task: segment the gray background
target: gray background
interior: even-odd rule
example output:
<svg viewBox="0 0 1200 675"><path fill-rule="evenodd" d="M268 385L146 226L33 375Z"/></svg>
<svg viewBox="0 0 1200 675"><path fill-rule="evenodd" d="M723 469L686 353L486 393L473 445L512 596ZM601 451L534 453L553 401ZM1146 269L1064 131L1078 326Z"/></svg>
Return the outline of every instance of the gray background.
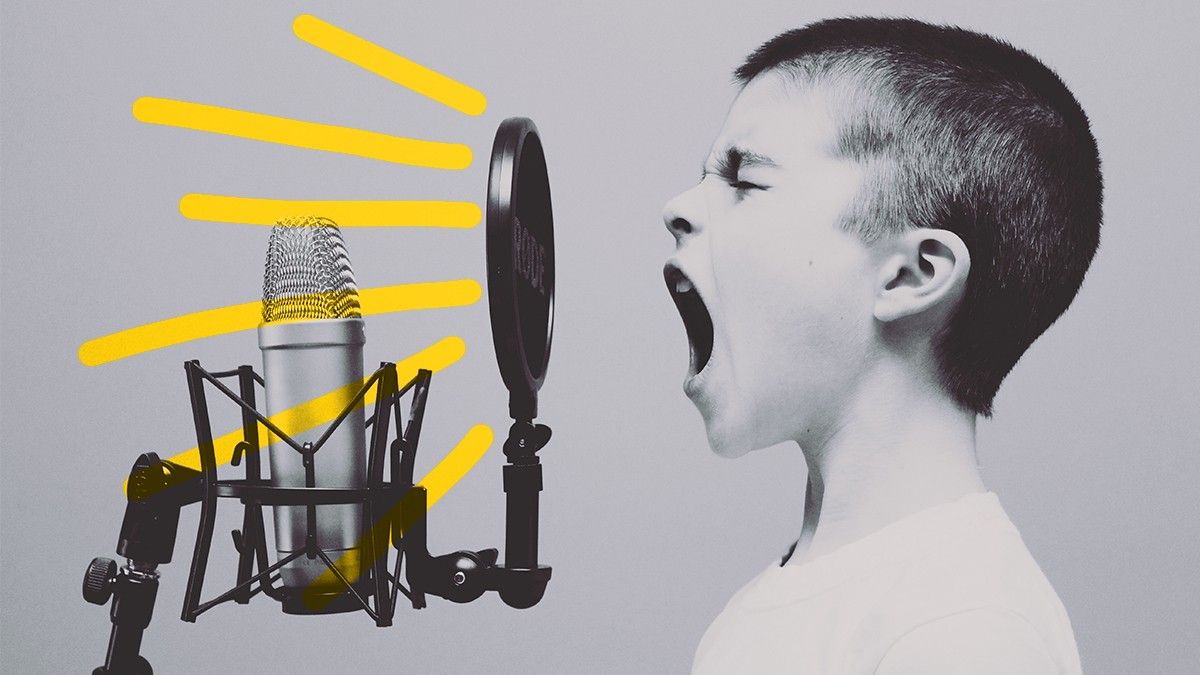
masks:
<svg viewBox="0 0 1200 675"><path fill-rule="evenodd" d="M1187 673L1199 661L1197 480L1200 476L1196 343L1198 267L1195 4L907 3L818 2L684 5L436 2L276 3L4 3L2 18L2 141L3 415L0 669L9 672L88 672L103 659L108 610L82 603L80 573L93 555L111 555L123 508L120 482L137 452L171 454L194 445L181 362L194 357L213 368L260 360L253 332L227 335L89 369L75 359L81 342L125 327L258 297L267 231L261 227L186 221L176 203L187 192L287 198L421 198L482 200L492 133L501 118L519 114L535 118L546 142L558 226L559 314L542 416L557 432L545 458L541 552L556 571L546 599L531 611L509 610L494 595L463 607L436 599L421 613L400 607L393 629L376 630L365 615L287 618L269 600L222 606L189 625L178 620L197 509L185 510L174 563L168 564L144 652L162 673L239 672L684 672L701 633L731 593L786 547L801 523L804 467L795 446L774 448L731 463L709 455L699 417L679 389L687 361L684 332L661 281L660 268L673 246L658 217L663 202L693 183L733 93L729 72L749 50L781 30L837 14L903 14L971 27L1004 37L1055 67L1089 111L1105 162L1106 222L1101 250L1074 307L1033 347L1000 392L994 420L980 425L980 458L986 474L1068 608L1089 673ZM137 123L129 105L142 95L162 96L472 145L478 161L463 172L438 172ZM434 379L419 475L476 422L505 430L504 399L489 338L485 303L473 307L386 316L370 320L366 362L399 358L444 335L459 334L469 343L466 359ZM361 286L483 276L483 227L469 231L351 229L346 237ZM289 24L306 11L476 86L489 97L485 115L466 118L296 40ZM502 455L496 447L430 516L434 551L503 544ZM239 525L230 502L215 539L207 596L232 578L234 560L226 531Z"/></svg>

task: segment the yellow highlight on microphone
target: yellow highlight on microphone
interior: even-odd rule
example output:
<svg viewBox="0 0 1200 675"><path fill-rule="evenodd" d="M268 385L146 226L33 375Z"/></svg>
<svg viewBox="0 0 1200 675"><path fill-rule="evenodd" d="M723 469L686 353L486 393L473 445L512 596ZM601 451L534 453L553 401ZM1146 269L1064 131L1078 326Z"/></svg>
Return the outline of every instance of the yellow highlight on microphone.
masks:
<svg viewBox="0 0 1200 675"><path fill-rule="evenodd" d="M82 343L78 351L78 358L84 365L96 366L150 351L191 341L256 328L261 321L261 300L192 313L127 329ZM396 312L464 306L477 302L482 295L482 287L471 278L451 281L418 283L375 288L359 289L363 316Z"/></svg>
<svg viewBox="0 0 1200 675"><path fill-rule="evenodd" d="M479 91L425 66L421 65L311 15L300 15L293 21L293 31L299 39L388 80L465 114L475 116L483 113L487 106L486 97Z"/></svg>
<svg viewBox="0 0 1200 675"><path fill-rule="evenodd" d="M431 168L460 170L470 166L473 158L471 149L466 145L400 137L371 131L304 121L198 103L151 97L136 99L132 107L133 116L141 122L196 130L309 149L340 153L396 163Z"/></svg>
<svg viewBox="0 0 1200 675"><path fill-rule="evenodd" d="M411 201L289 200L254 198L205 194L189 194L180 199L179 210L186 219L262 225L271 225L289 218L319 214L335 222L341 227L381 227L390 226L413 227L468 228L476 226L482 220L482 212L479 206L471 202L451 201Z"/></svg>

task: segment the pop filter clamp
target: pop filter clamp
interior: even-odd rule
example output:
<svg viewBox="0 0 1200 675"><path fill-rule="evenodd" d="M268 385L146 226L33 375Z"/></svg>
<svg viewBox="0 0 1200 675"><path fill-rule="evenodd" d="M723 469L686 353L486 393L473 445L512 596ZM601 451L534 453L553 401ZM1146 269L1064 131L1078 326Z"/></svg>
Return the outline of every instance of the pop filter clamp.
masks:
<svg viewBox="0 0 1200 675"><path fill-rule="evenodd" d="M537 452L549 442L551 428L535 422L538 391L544 381L552 336L554 292L553 221L545 159L538 131L529 118L509 118L499 126L493 147L489 176L486 226L489 305L498 365L509 393L510 431L505 443L506 558L500 565L496 548L430 556L426 535L427 490L413 482L413 467L432 373L424 369L402 387L394 363L382 363L315 443L299 443L256 409L256 389L266 384L250 365L223 372L208 372L195 360L184 363L201 464L200 471L147 453L138 456L129 474L126 509L116 551L128 561L123 568L109 558L94 558L83 577L83 599L102 606L112 599L110 636L105 661L92 675L149 675L153 669L140 652L143 633L150 623L158 587L158 566L171 561L182 507L199 502L202 510L180 619L193 623L201 613L230 600L243 605L259 593L280 602L286 614L319 614L363 610L381 627L390 626L399 593L416 609L425 608L427 592L458 603L470 602L492 589L512 608L529 608L541 601L552 569L538 563L538 506L543 476ZM316 463L322 444L374 390L374 412L365 423L370 430L365 488L315 488ZM365 560L359 579L351 579L315 542L317 504L363 504L362 545ZM219 498L236 498L243 503L243 527L232 532L237 558L237 585L209 601L201 600ZM245 464L245 479L218 479L216 455L205 390L213 386L242 410L242 439L234 448L231 465ZM307 535L305 547L269 565L263 506L305 506ZM274 487L262 476L260 424L303 457L307 487ZM335 597L306 597L304 590L277 586L279 569L300 556L319 558L345 589ZM401 418L400 397L412 393L407 424ZM237 393L221 381L237 379ZM388 565L390 549L397 551L393 565ZM385 459L390 466L389 480L384 480Z"/></svg>

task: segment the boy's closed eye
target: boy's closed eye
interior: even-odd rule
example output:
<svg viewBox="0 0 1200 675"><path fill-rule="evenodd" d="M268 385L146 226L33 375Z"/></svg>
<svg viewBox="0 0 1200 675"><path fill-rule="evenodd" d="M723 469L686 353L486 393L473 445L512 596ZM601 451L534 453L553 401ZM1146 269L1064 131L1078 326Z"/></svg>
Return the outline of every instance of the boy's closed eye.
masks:
<svg viewBox="0 0 1200 675"><path fill-rule="evenodd" d="M753 190L766 190L770 188L764 184L746 180L740 176L743 168L762 167L777 167L776 163L766 156L735 146L726 149L724 153L717 156L713 169L705 166L702 172L702 180L710 174L716 175L739 193L744 193Z"/></svg>
<svg viewBox="0 0 1200 675"><path fill-rule="evenodd" d="M766 190L768 187L742 180L736 180L728 183L729 185L739 192L743 192L751 190Z"/></svg>

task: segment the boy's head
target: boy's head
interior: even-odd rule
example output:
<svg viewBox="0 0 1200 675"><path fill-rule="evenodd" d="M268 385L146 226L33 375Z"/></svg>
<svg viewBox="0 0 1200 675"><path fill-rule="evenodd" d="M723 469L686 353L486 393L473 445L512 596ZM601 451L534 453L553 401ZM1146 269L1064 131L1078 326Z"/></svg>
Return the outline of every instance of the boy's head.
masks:
<svg viewBox="0 0 1200 675"><path fill-rule="evenodd" d="M666 273L692 343L692 366L685 388L704 416L713 449L731 456L786 440L818 440L835 431L847 406L881 377L929 385L966 410L987 415L999 384L1026 349L1070 304L1098 245L1101 210L1101 179L1097 149L1083 111L1057 76L1031 56L995 39L965 30L894 19L837 19L781 34L761 47L736 71L742 88L708 157L701 184L671 200L663 216L678 245Z"/></svg>

